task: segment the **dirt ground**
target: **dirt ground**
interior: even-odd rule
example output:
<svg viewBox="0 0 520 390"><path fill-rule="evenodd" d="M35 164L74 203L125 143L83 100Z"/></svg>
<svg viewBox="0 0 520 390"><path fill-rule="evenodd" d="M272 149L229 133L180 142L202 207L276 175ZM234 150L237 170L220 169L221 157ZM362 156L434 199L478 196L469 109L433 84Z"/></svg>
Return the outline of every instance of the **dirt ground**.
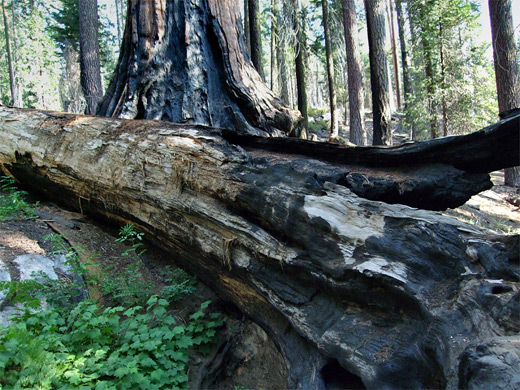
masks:
<svg viewBox="0 0 520 390"><path fill-rule="evenodd" d="M495 232L509 234L520 234L520 189L504 185L504 175L503 171L496 171L491 174L491 178L494 185L491 189L480 193L474 196L462 206L458 208L448 210L444 213L448 215L453 216L461 220Z"/></svg>
<svg viewBox="0 0 520 390"><path fill-rule="evenodd" d="M194 356L190 373L190 389L203 385L202 378L206 377L205 386L223 389L263 389L284 388L286 375L282 358L269 338L259 327L246 319L235 309L220 301L215 294L200 282L196 293L171 307L180 318L185 317L196 310L200 303L209 299L214 302L214 308L223 312L227 319L225 328L221 330L218 342L209 356L205 358ZM53 251L51 243L43 237L51 233L62 234L71 247L80 249L79 254L82 259L105 265L116 265L115 270L122 269L128 265L129 259L121 255L128 247L116 241L117 229L101 225L83 215L62 209L48 202L43 202L34 210L38 218L9 220L5 222L0 222L0 258L7 264L12 279L17 280L19 271L12 263L13 258L28 253L47 254ZM449 210L444 213L492 231L510 234L520 234L520 189L503 186L503 172L494 172L492 176L494 187L471 198L465 205L453 210ZM145 279L153 284L155 291L159 291L164 285L163 271L167 265L175 266L175 255L162 252L150 246L147 246L141 271Z"/></svg>

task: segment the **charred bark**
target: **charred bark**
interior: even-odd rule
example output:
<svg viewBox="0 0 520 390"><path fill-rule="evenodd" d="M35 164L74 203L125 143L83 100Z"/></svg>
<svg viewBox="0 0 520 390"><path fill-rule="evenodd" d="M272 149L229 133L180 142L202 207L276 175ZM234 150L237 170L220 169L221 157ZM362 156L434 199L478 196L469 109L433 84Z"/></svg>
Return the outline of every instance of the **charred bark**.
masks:
<svg viewBox="0 0 520 390"><path fill-rule="evenodd" d="M267 135L279 135L291 132L299 119L298 113L284 106L262 81L251 62L245 59L239 33L242 29L238 17L238 2L217 0L174 1L160 0L149 1L131 0L129 5L125 30L120 58L113 78L98 111L99 115L115 117L185 122L221 127L233 128L243 132Z"/></svg>
<svg viewBox="0 0 520 390"><path fill-rule="evenodd" d="M320 388L362 385L368 388L457 388L485 376L488 389L506 380L506 376L520 368L520 359L513 359L520 329L515 316L520 296L519 236L495 236L434 212L370 200L354 193L355 189L376 182L368 177L428 183L427 169L455 177L451 184L437 191L435 178L425 195L433 205L439 192L445 192L444 200L456 189L489 180L484 172L509 166L518 160L519 113L491 127L463 137L451 137L393 148L345 148L292 139L261 139L201 126L153 121L133 121L0 107L0 163L3 171L13 174L21 183L86 212L123 223L131 221L159 246L173 253L178 262L266 329L287 361L288 388ZM508 351L507 368L482 365L479 359L492 361ZM345 382L338 384L329 372L340 370ZM348 182L349 175L361 174L369 180Z"/></svg>

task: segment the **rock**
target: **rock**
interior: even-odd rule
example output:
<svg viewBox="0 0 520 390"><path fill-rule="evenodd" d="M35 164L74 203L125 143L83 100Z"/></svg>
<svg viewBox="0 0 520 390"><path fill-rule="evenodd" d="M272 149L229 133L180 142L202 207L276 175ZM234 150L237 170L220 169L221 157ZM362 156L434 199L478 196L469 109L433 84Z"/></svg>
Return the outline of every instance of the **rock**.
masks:
<svg viewBox="0 0 520 390"><path fill-rule="evenodd" d="M25 280L34 279L35 276L43 274L52 280L57 280L58 278L55 268L62 270L66 269L64 262L64 256L56 257L52 258L37 254L28 254L19 256L13 261L19 269L20 273L20 280Z"/></svg>
<svg viewBox="0 0 520 390"><path fill-rule="evenodd" d="M520 336L514 336L512 337L497 337L478 344L469 346L461 356L459 370L459 389L483 389L505 390L520 389Z"/></svg>
<svg viewBox="0 0 520 390"><path fill-rule="evenodd" d="M6 264L0 259L0 282L7 282L11 281L11 276ZM0 308L2 304L2 303L5 298L7 294L6 294L5 290L0 290Z"/></svg>

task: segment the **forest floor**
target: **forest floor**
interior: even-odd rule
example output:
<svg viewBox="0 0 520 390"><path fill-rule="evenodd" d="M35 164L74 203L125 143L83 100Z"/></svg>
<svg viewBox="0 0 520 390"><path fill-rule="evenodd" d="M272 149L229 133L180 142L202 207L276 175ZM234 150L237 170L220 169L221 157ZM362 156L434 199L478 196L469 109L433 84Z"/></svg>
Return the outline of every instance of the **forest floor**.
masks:
<svg viewBox="0 0 520 390"><path fill-rule="evenodd" d="M189 316L198 310L202 302L212 300L211 309L221 313L225 319L225 326L219 330L217 342L213 345L209 355L193 353L191 357L189 375L189 388L204 387L235 390L246 389L273 388L273 383L280 384L285 383L285 370L282 358L273 343L261 328L244 317L237 309L222 301L204 284L197 282L196 292L169 306L170 311L179 321L186 322ZM94 273L98 270L110 270L113 274L124 273L134 258L122 255L130 246L117 241L119 228L107 225L100 221L93 220L84 215L61 208L49 201L40 201L33 210L36 217L10 219L0 223L0 281L19 280L24 272L18 260L23 257L36 255L36 260L46 258L54 259L55 248L48 235L60 235L69 247L74 249L82 262L92 264L90 271ZM151 284L153 293L157 293L167 284L167 267L175 269L175 255L160 250L148 244L144 244L146 251L141 255L142 265L138 271L142 282ZM16 309L5 304L5 295L0 290L0 326L8 324L7 318L14 314ZM95 299L100 298L100 292L90 288L90 296ZM54 269L60 277L71 277L58 272L54 263ZM42 267L35 270L47 273L46 268ZM201 379L210 377L212 381L204 380L201 384ZM37 200L29 195L30 202Z"/></svg>
<svg viewBox="0 0 520 390"><path fill-rule="evenodd" d="M504 185L504 174L502 170L491 173L491 178L494 185L491 189L482 192L474 196L467 202L458 208L445 211L444 214L449 215L468 223L500 233L511 234L520 234L520 189Z"/></svg>
<svg viewBox="0 0 520 390"><path fill-rule="evenodd" d="M172 309L177 317L184 318L196 311L202 301L212 300L216 309L224 313L226 317L226 327L221 332L218 342L209 356L204 359L197 357L193 359L193 367L190 371L190 379L196 383L199 377L209 373L217 378L215 385L222 389L246 389L273 388L273 383L280 384L285 382L282 358L266 334L257 326L246 319L234 309L220 301L210 289L198 282L197 292L174 304ZM13 260L24 254L50 254L53 250L52 243L44 237L52 233L62 235L70 246L76 249L81 259L98 264L101 268L110 266L116 273L128 267L130 259L121 255L129 247L124 244L116 241L118 229L110 227L81 214L63 209L47 201L43 201L35 207L34 212L37 217L26 219L19 218L0 222L0 265L4 264L12 280L19 280L20 272ZM503 172L494 172L492 176L494 187L473 197L463 206L443 213L496 232L510 234L520 234L520 190L503 185ZM146 244L146 251L143 255L143 265L140 270L145 281L151 283L155 292L159 291L165 284L165 270L167 266L175 266L175 255L163 252Z"/></svg>

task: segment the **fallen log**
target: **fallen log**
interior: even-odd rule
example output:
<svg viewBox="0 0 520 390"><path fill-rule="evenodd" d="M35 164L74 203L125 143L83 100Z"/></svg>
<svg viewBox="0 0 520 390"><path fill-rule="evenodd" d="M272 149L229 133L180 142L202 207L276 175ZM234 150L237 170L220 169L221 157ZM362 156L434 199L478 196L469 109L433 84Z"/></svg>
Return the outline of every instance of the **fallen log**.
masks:
<svg viewBox="0 0 520 390"><path fill-rule="evenodd" d="M439 209L458 204L489 185L486 163L491 171L518 163L518 134L520 114L469 136L395 148L351 148L238 136L220 129L155 121L132 121L0 107L0 162L3 171L16 177L22 184L85 212L120 222L132 222L163 248L171 252L177 261L262 326L277 345L287 363L287 388L317 388L359 386L370 388L454 388L479 383L480 377L499 383L514 383L520 365L518 309L520 305L519 236L492 235L435 212L408 207ZM465 154L496 150L483 161ZM510 357L496 364L493 359L505 354ZM466 151L459 159L456 150Z"/></svg>

